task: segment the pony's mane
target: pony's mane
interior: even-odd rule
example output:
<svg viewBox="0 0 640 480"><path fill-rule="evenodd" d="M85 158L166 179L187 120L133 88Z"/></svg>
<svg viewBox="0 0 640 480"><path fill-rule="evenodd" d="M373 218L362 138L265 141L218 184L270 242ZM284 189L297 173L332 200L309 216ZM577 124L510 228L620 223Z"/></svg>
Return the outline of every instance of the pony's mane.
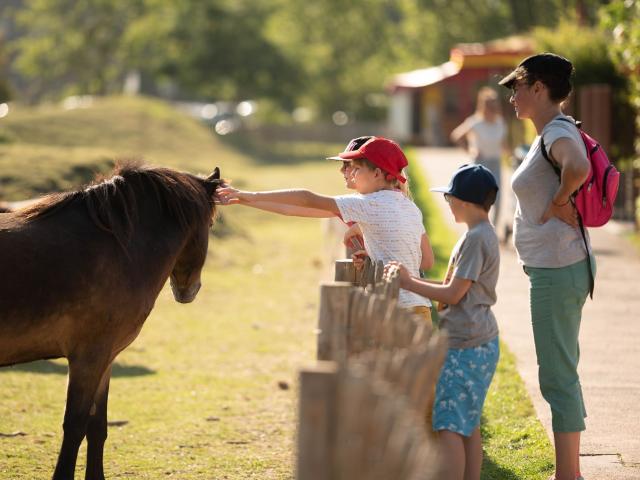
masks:
<svg viewBox="0 0 640 480"><path fill-rule="evenodd" d="M118 163L109 177L96 179L93 183L79 190L52 194L44 197L38 202L16 213L29 222L54 215L71 205L82 203L86 206L90 217L96 226L114 235L123 248L130 237L139 216L140 205L145 198L156 202L157 206L176 220L182 229L186 230L196 222L210 221L215 213L214 199L209 197L200 179L192 175L167 168L148 166L136 161L127 161Z"/></svg>

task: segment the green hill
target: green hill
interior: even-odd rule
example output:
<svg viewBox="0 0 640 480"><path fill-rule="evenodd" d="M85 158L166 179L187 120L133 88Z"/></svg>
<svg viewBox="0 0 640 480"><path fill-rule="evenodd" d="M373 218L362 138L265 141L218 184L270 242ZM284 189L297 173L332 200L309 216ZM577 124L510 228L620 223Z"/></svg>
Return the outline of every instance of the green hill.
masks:
<svg viewBox="0 0 640 480"><path fill-rule="evenodd" d="M151 163L171 166L179 169L205 173L213 169L215 155L238 163L241 158L216 140L209 130L197 121L177 111L168 104L155 100L140 98L115 97L103 99L95 99L90 107L66 110L59 106L18 109L0 121L0 198L7 200L16 200L55 190L74 188L91 180L96 172L107 172L118 158L140 158Z"/></svg>

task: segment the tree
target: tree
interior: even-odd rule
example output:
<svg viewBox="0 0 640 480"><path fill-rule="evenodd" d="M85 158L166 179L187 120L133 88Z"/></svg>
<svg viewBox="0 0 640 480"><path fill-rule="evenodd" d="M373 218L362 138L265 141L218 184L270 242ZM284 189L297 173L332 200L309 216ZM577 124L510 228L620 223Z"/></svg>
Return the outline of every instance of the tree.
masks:
<svg viewBox="0 0 640 480"><path fill-rule="evenodd" d="M615 0L602 11L602 26L608 31L612 32L612 40L609 45L612 58L624 75L628 77L630 85L630 101L635 110L636 118L636 131L640 131L640 0ZM636 136L635 149L635 158L629 170L633 176L640 168L640 141ZM636 229L640 229L640 196L635 198Z"/></svg>
<svg viewBox="0 0 640 480"><path fill-rule="evenodd" d="M612 40L609 44L609 50L614 61L623 73L628 76L631 86L632 102L640 114L640 0L613 0L602 12L602 25L608 31L612 32Z"/></svg>
<svg viewBox="0 0 640 480"><path fill-rule="evenodd" d="M433 13L439 20L436 25L437 31L438 52L441 57L448 55L448 50L453 44L461 42L482 42L505 36L528 33L532 29L539 26L553 28L562 20L568 18L581 25L586 26L594 25L597 21L598 8L607 0L458 0L454 1L444 0L420 0L421 5Z"/></svg>
<svg viewBox="0 0 640 480"><path fill-rule="evenodd" d="M80 2L73 0L31 0L17 13L16 22L25 34L18 39L15 46L18 52L17 66L20 71L34 81L32 94L40 96L52 90L65 92L70 89L80 93L104 94L115 90L124 74L123 52L121 40L131 19L140 13L141 4L139 0L116 2L109 0L87 0Z"/></svg>
<svg viewBox="0 0 640 480"><path fill-rule="evenodd" d="M264 29L271 14L271 1L260 2L215 0L132 0L115 2L111 0L30 0L15 18L25 34L15 43L19 54L17 68L35 82L35 94L72 92L95 94L104 94L120 90L125 76L129 70L138 70L155 79L169 80L191 95L231 99L271 96L291 105L298 83L298 74L295 63L281 53L264 35Z"/></svg>
<svg viewBox="0 0 640 480"><path fill-rule="evenodd" d="M284 54L264 33L273 9L271 2L240 2L230 3L217 0L184 0L166 4L165 17L173 18L173 24L164 32L162 40L166 50L165 56L158 55L157 73L177 80L180 85L192 92L212 98L231 98L235 99L263 97L275 98L290 107L301 86L299 69L295 61ZM158 17L156 11L148 8L148 17ZM152 34L146 37L148 46L153 42Z"/></svg>
<svg viewBox="0 0 640 480"><path fill-rule="evenodd" d="M6 102L11 99L11 95L6 73L6 62L4 52L4 44L0 36L0 103Z"/></svg>
<svg viewBox="0 0 640 480"><path fill-rule="evenodd" d="M433 25L436 21L430 13L419 8L416 0L362 0L358 2L346 2L342 0L325 0L321 2L309 2L305 0L292 0L272 18L270 34L285 53L298 60L304 72L305 90L301 96L301 102L312 107L325 117L337 110L368 117L386 113L372 105L371 98L383 91L384 84L393 73L429 64L433 56Z"/></svg>

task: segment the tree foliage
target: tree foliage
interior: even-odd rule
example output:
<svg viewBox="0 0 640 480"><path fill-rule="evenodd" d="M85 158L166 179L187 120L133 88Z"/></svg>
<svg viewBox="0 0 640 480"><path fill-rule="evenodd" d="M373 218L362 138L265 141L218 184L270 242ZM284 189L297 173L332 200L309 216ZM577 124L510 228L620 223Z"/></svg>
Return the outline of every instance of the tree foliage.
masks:
<svg viewBox="0 0 640 480"><path fill-rule="evenodd" d="M104 94L114 89L117 81L121 79L126 62L122 45L122 39L131 20L139 13L141 5L139 0L124 2L114 2L110 0L87 0L79 2L74 0L30 0L17 14L16 20L19 27L23 28L26 34L18 39L16 46L18 53L17 68L32 79L32 92L35 96L48 91L65 90L70 86L79 92Z"/></svg>
<svg viewBox="0 0 640 480"><path fill-rule="evenodd" d="M284 54L265 34L266 26L274 8L270 2L207 0L182 0L178 2L166 0L144 0L144 13L130 26L128 38L136 65L142 65L148 73L176 82L184 89L202 97L238 99L242 98L265 97L277 98L284 104L291 104L299 86L301 74L295 61Z"/></svg>
<svg viewBox="0 0 640 480"><path fill-rule="evenodd" d="M614 0L603 10L602 25L608 31L612 32L612 40L609 45L611 54L614 61L623 73L628 76L632 89L632 97L633 103L640 113L640 0Z"/></svg>
<svg viewBox="0 0 640 480"><path fill-rule="evenodd" d="M106 93L119 90L127 73L135 69L156 84L172 84L186 96L215 99L269 98L287 108L297 104L307 105L323 116L342 109L359 118L385 114L377 102L385 84L393 73L429 66L446 60L453 45L459 42L480 42L527 31L538 25L552 27L568 15L585 23L592 23L602 0L354 0L179 0L24 0L15 19L23 34L14 45L17 55L16 68L30 78L34 96L74 93Z"/></svg>
<svg viewBox="0 0 640 480"><path fill-rule="evenodd" d="M357 2L346 2L342 0L327 0L320 2L309 2L305 0L291 0L286 9L282 9L273 20L272 33L283 50L299 60L305 75L306 87L301 100L321 113L328 114L336 110L344 110L351 114L365 113L370 115L372 110L372 94L382 91L385 82L392 73L425 65L434 56L432 31L435 22L430 13L419 8L415 1L403 0L392 2L385 0L369 0Z"/></svg>
<svg viewBox="0 0 640 480"><path fill-rule="evenodd" d="M626 83L624 78L617 70L609 54L609 37L604 30L593 27L581 26L571 21L562 21L558 26L552 29L546 28L536 28L533 33L539 51L550 51L566 57L573 63L576 72L573 84L577 86L599 83L605 83L621 89Z"/></svg>
<svg viewBox="0 0 640 480"><path fill-rule="evenodd" d="M233 98L269 96L291 101L299 76L296 64L284 56L264 35L264 27L271 12L266 1L264 6L248 2L233 2L222 0L132 0L115 2L111 0L30 0L17 14L16 21L25 33L15 44L19 55L16 68L34 80L34 93L66 93L68 89L80 93L103 94L119 89L127 72L136 69L154 78L175 82L193 94L215 98Z"/></svg>
<svg viewBox="0 0 640 480"><path fill-rule="evenodd" d="M2 38L0 36L0 103L6 102L11 98L11 94L9 84L7 77L6 64L6 60L4 50L4 43Z"/></svg>

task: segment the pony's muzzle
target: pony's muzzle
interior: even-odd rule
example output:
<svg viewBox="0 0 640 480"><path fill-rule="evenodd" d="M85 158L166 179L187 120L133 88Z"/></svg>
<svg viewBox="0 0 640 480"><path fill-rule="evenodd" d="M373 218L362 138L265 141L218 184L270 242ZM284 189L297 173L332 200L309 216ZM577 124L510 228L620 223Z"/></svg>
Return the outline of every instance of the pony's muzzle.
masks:
<svg viewBox="0 0 640 480"><path fill-rule="evenodd" d="M170 282L174 298L177 302L182 303L189 303L193 301L196 297L201 287L200 279L187 287L182 288L175 285L173 278L170 278Z"/></svg>

